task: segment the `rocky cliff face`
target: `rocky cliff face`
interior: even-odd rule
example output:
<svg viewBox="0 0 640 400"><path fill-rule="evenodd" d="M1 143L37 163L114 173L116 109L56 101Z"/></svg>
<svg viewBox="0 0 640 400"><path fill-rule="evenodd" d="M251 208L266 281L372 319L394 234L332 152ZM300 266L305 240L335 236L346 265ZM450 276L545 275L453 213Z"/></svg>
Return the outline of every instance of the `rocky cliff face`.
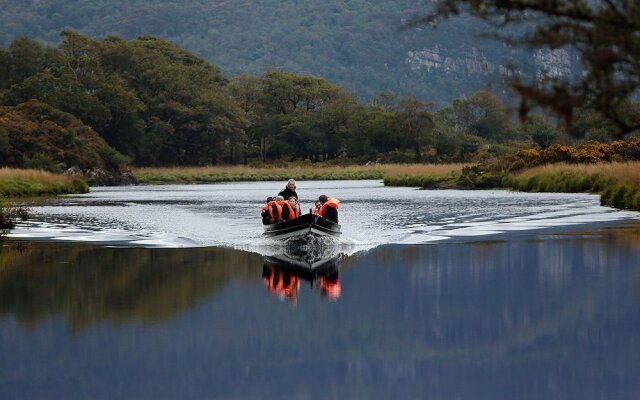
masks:
<svg viewBox="0 0 640 400"><path fill-rule="evenodd" d="M539 49L535 51L533 56L536 68L536 77L542 80L545 76L553 78L569 78L573 75L573 71L577 68L576 62L572 58L568 51L563 49L547 50L549 49Z"/></svg>
<svg viewBox="0 0 640 400"><path fill-rule="evenodd" d="M498 73L505 76L509 73L508 68L489 59L476 47L471 47L462 52L465 54L457 55L437 44L431 47L408 52L405 62L412 70L417 71L421 69L425 69L429 72L439 71L448 74L477 74L484 75Z"/></svg>
<svg viewBox="0 0 640 400"><path fill-rule="evenodd" d="M536 79L541 80L546 77L557 78L570 78L578 67L576 60L564 49L549 50L539 49L530 53L512 50L511 57L500 60L490 59L478 47L471 46L453 50L445 48L438 43L430 47L407 52L405 63L413 71L426 71L430 73L442 73L450 75L496 75L507 77L516 74L523 74L524 72L521 68L534 68ZM518 63L516 63L516 58L520 58ZM516 65L520 64L520 69Z"/></svg>

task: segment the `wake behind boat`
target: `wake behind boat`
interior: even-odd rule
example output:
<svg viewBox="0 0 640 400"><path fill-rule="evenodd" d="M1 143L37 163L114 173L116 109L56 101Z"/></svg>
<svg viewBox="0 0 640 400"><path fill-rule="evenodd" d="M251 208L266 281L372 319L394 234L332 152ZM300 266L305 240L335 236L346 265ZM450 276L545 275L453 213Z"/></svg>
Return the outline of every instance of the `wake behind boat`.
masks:
<svg viewBox="0 0 640 400"><path fill-rule="evenodd" d="M310 234L320 236L326 236L337 237L341 235L340 225L319 215L308 213L300 216L294 219L265 226L265 231L262 236L271 237L283 238L302 237Z"/></svg>

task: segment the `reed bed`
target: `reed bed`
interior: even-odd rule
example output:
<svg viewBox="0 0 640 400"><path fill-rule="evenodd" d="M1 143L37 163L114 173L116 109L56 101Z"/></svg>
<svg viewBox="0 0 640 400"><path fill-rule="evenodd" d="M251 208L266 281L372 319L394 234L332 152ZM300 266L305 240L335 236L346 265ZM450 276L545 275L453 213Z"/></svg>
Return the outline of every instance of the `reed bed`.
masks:
<svg viewBox="0 0 640 400"><path fill-rule="evenodd" d="M385 186L403 186L418 187L426 189L457 187L461 175L463 170L469 164L429 164L419 165L416 164L398 168L391 168L384 174L384 182Z"/></svg>
<svg viewBox="0 0 640 400"><path fill-rule="evenodd" d="M614 178L622 182L633 184L640 184L640 161L634 161L630 162L619 162L591 164L571 164L561 163L544 165L526 170L515 176L521 178L525 178L537 175L556 175L561 173L579 175L585 176L598 175L598 174Z"/></svg>
<svg viewBox="0 0 640 400"><path fill-rule="evenodd" d="M84 193L89 192L89 187L86 182L80 179L74 178L39 170L30 170L6 168L0 168L0 197L26 197L61 194Z"/></svg>
<svg viewBox="0 0 640 400"><path fill-rule="evenodd" d="M448 173L453 170L462 170L462 164L437 165L433 164L393 164L358 166L338 166L319 164L293 164L285 166L267 166L259 167L237 166L179 167L165 168L137 168L133 172L140 183L150 184L157 183L203 183L249 181L270 181L287 180L291 178L299 180L344 180L385 179L391 177L397 178L419 175L429 175L438 176Z"/></svg>
<svg viewBox="0 0 640 400"><path fill-rule="evenodd" d="M536 167L522 172L509 179L509 186L515 190L534 192L588 192L601 194L601 204L608 206L624 209L640 210L640 162L633 162L604 163L594 164L555 164Z"/></svg>

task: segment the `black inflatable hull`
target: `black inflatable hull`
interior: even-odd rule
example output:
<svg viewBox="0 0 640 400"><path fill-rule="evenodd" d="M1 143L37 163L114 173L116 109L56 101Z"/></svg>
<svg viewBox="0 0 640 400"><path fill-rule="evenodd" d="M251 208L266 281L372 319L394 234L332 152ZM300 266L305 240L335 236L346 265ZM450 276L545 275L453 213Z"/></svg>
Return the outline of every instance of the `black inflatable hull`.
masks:
<svg viewBox="0 0 640 400"><path fill-rule="evenodd" d="M341 235L340 225L326 219L320 216L312 214L305 214L295 219L265 226L265 231L262 235L269 237L286 238L302 236L310 234L320 236L326 236L337 237Z"/></svg>

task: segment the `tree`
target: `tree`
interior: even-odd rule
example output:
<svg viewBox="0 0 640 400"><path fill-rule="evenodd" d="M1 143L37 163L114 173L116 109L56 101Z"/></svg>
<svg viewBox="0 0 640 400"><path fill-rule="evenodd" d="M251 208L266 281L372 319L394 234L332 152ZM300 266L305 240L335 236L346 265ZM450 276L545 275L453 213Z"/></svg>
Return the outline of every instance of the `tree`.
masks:
<svg viewBox="0 0 640 400"><path fill-rule="evenodd" d="M128 131L112 131L113 136L133 134L134 139L119 136L132 147L138 164L147 165L177 164L198 165L222 162L236 162L238 145L242 141L245 119L237 103L225 88L226 80L218 68L187 51L166 40L145 36L129 42L116 37L108 37L100 45L101 66L107 73L119 77L125 90L122 95L131 94L142 103L142 108L130 108L135 113L122 115L124 121L134 122Z"/></svg>
<svg viewBox="0 0 640 400"><path fill-rule="evenodd" d="M95 131L70 114L64 112L40 101L32 100L13 107L0 106L0 156L4 150L6 155L0 158L0 166L25 167L36 167L52 170L61 168L57 165L61 163L67 167L76 166L83 170L90 169L105 169L112 172L121 172L126 162L125 158L108 145Z"/></svg>
<svg viewBox="0 0 640 400"><path fill-rule="evenodd" d="M486 140L492 141L503 142L513 138L515 130L508 115L506 108L500 99L495 95L491 93L482 91L473 94L470 98L455 100L451 106L442 109L438 111L440 119L446 124L456 127L465 129L470 133Z"/></svg>
<svg viewBox="0 0 640 400"><path fill-rule="evenodd" d="M0 50L0 89L7 88L14 84L20 83L27 78L43 71L55 64L60 64L64 57L61 51L57 49L45 46L35 40L27 38L18 38L12 42L7 50Z"/></svg>
<svg viewBox="0 0 640 400"><path fill-rule="evenodd" d="M263 120L259 122L262 139L263 155L269 153L275 157L287 156L291 158L309 158L313 160L336 158L341 151L350 111L356 104L355 97L338 86L332 84L321 78L276 70L269 70L259 79L258 86L260 93L256 96L261 102L264 113ZM271 146L267 152L266 146Z"/></svg>
<svg viewBox="0 0 640 400"><path fill-rule="evenodd" d="M264 107L260 98L261 94L259 84L260 82L258 77L247 75L241 75L232 79L227 87L231 95L235 100L246 121L246 127L243 133L242 139L243 145L243 164L247 165L249 157L255 153L264 154L262 151L263 142L260 134L260 130L256 129L260 119L264 117Z"/></svg>
<svg viewBox="0 0 640 400"><path fill-rule="evenodd" d="M349 133L345 139L345 144L348 156L364 162L379 160L383 154L386 154L396 149L400 146L397 136L393 134L394 114L391 110L384 108L376 104L370 104L366 106L356 106L352 111L347 122L347 129Z"/></svg>
<svg viewBox="0 0 640 400"><path fill-rule="evenodd" d="M640 128L640 121L635 114L629 114L629 102L633 103L640 92L640 2L625 0L602 0L598 1L582 0L561 1L541 0L437 0L433 10L412 24L436 23L441 19L468 13L492 24L497 29L492 33L497 37L511 43L537 48L544 47L552 49L565 48L574 49L580 56L584 72L582 77L574 81L562 81L558 79L547 79L543 81L525 82L520 78L516 78L510 83L521 95L520 114L524 118L533 104L551 109L570 126L573 120L573 112L576 107L584 107L600 113L618 127L615 137L621 137L630 132ZM504 37L498 30L508 26L516 26L521 34Z"/></svg>
<svg viewBox="0 0 640 400"><path fill-rule="evenodd" d="M430 135L434 127L433 116L431 110L433 106L431 103L426 103L412 96L403 96L395 107L396 115L396 127L400 136L404 139L405 145L413 150L414 154L414 158L416 162L422 161L422 148L431 140Z"/></svg>
<svg viewBox="0 0 640 400"><path fill-rule="evenodd" d="M523 127L524 132L537 144L543 149L549 147L561 134L561 132L547 121L540 115L536 114L529 117Z"/></svg>

